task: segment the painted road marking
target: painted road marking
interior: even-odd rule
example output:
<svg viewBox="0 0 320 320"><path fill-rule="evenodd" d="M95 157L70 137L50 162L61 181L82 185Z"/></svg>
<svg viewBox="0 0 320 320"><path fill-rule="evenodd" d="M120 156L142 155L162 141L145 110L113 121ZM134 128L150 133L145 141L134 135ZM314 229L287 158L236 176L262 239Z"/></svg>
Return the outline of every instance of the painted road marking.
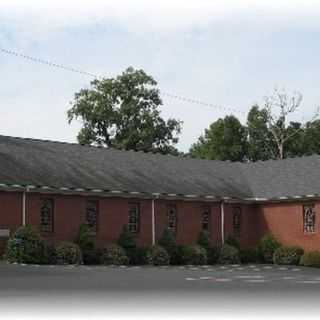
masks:
<svg viewBox="0 0 320 320"><path fill-rule="evenodd" d="M198 279L203 280L209 280L214 278L211 277L201 277Z"/></svg>
<svg viewBox="0 0 320 320"><path fill-rule="evenodd" d="M245 282L254 283L264 283L268 281L269 280L261 279L247 279L249 280L244 280Z"/></svg>
<svg viewBox="0 0 320 320"><path fill-rule="evenodd" d="M254 271L261 271L261 269L256 268L254 269L252 270Z"/></svg>
<svg viewBox="0 0 320 320"><path fill-rule="evenodd" d="M270 266L265 266L262 268L267 269L272 269L274 267Z"/></svg>
<svg viewBox="0 0 320 320"><path fill-rule="evenodd" d="M241 275L239 276L235 276L235 278L244 279L258 279L265 278L261 275Z"/></svg>
<svg viewBox="0 0 320 320"><path fill-rule="evenodd" d="M291 269L291 271L295 272L300 271L302 270L298 268L293 268L295 269Z"/></svg>
<svg viewBox="0 0 320 320"><path fill-rule="evenodd" d="M312 280L303 280L301 281L297 281L297 283L310 284L320 284L320 281Z"/></svg>
<svg viewBox="0 0 320 320"><path fill-rule="evenodd" d="M214 281L219 282L228 282L232 281L232 279L226 278L218 278L214 279Z"/></svg>
<svg viewBox="0 0 320 320"><path fill-rule="evenodd" d="M297 278L293 277L287 276L282 278L284 280L293 280Z"/></svg>
<svg viewBox="0 0 320 320"><path fill-rule="evenodd" d="M288 268L284 267L280 267L279 270L284 271L284 270L288 270Z"/></svg>
<svg viewBox="0 0 320 320"><path fill-rule="evenodd" d="M185 280L189 281L193 281L198 279L192 278L185 278Z"/></svg>

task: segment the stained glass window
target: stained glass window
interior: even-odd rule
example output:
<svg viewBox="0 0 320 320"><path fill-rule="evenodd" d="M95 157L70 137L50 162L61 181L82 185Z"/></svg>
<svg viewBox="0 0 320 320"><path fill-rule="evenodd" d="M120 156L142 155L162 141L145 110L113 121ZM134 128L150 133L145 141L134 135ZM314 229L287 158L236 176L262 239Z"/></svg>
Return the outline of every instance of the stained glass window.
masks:
<svg viewBox="0 0 320 320"><path fill-rule="evenodd" d="M174 205L169 205L167 208L167 215L168 223L168 227L172 232L176 232L177 230L177 213L176 206Z"/></svg>
<svg viewBox="0 0 320 320"><path fill-rule="evenodd" d="M239 237L240 236L241 228L241 208L239 207L235 207L233 210L233 233L235 237Z"/></svg>
<svg viewBox="0 0 320 320"><path fill-rule="evenodd" d="M316 214L314 205L308 205L304 206L304 214L303 218L304 224L304 232L307 233L314 233L315 231L315 224Z"/></svg>
<svg viewBox="0 0 320 320"><path fill-rule="evenodd" d="M90 228L92 232L96 232L98 227L98 201L94 200L90 200L87 202L86 215L86 219L87 223Z"/></svg>
<svg viewBox="0 0 320 320"><path fill-rule="evenodd" d="M135 233L139 232L140 216L140 208L139 204L135 203L130 203L129 206L129 217L128 225L129 231Z"/></svg>
<svg viewBox="0 0 320 320"><path fill-rule="evenodd" d="M40 211L40 215L41 231L44 232L53 232L53 200L51 199L43 199L42 202Z"/></svg>
<svg viewBox="0 0 320 320"><path fill-rule="evenodd" d="M210 213L210 209L207 207L205 207L204 209L203 207L201 221L202 226L202 230L210 232L209 231L209 227Z"/></svg>

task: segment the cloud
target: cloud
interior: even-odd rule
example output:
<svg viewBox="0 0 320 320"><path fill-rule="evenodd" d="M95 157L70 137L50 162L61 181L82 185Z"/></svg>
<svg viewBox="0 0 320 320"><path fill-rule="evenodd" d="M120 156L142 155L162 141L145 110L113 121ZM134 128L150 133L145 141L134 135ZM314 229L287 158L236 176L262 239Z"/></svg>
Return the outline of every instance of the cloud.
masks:
<svg viewBox="0 0 320 320"><path fill-rule="evenodd" d="M242 22L253 20L257 23L266 19L276 21L278 25L290 24L289 21L308 26L319 23L317 17L320 12L320 2L315 0L236 0L225 0L221 1L211 0L199 0L195 1L171 0L152 1L148 0L103 0L67 0L42 1L34 0L8 0L0 2L0 16L2 21L13 22L18 29L20 24L27 28L32 28L40 31L57 30L65 28L84 27L95 24L113 23L130 32L167 31L178 31L206 27L208 24L226 19L235 19L242 18Z"/></svg>

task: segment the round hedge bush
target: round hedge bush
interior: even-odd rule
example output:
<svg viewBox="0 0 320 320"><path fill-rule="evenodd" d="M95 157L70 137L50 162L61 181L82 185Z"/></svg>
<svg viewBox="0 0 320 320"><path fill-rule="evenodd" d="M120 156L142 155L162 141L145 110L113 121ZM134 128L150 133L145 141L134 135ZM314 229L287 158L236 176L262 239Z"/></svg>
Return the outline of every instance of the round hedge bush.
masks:
<svg viewBox="0 0 320 320"><path fill-rule="evenodd" d="M47 263L48 258L45 244L37 231L31 226L24 226L19 228L18 228L11 238L8 240L5 257L8 262L13 263L40 264Z"/></svg>
<svg viewBox="0 0 320 320"><path fill-rule="evenodd" d="M305 266L312 267L320 267L320 251L310 251L310 252L303 253L305 254L301 257L301 259L300 263Z"/></svg>
<svg viewBox="0 0 320 320"><path fill-rule="evenodd" d="M248 263L254 263L259 262L259 256L256 248L247 248L245 249L241 249L240 252L240 257L241 263L247 264Z"/></svg>
<svg viewBox="0 0 320 320"><path fill-rule="evenodd" d="M282 245L270 234L267 234L259 241L258 246L258 251L261 258L264 262L269 263L273 263L273 256L274 252Z"/></svg>
<svg viewBox="0 0 320 320"><path fill-rule="evenodd" d="M126 254L124 249L120 246L115 244L110 244L103 249L101 256L101 263L105 265L126 265L130 262Z"/></svg>
<svg viewBox="0 0 320 320"><path fill-rule="evenodd" d="M207 263L210 265L216 264L218 261L220 253L220 247L216 246L212 246L214 247L209 247L207 250Z"/></svg>
<svg viewBox="0 0 320 320"><path fill-rule="evenodd" d="M145 265L149 263L149 254L150 248L146 247L138 247L127 251L127 254L129 259L129 263L132 265Z"/></svg>
<svg viewBox="0 0 320 320"><path fill-rule="evenodd" d="M72 264L76 265L82 263L82 256L80 248L77 244L70 242L62 242L56 246L56 258L57 264L61 264L65 265L68 264Z"/></svg>
<svg viewBox="0 0 320 320"><path fill-rule="evenodd" d="M302 248L293 246L291 247L287 247L283 246L276 249L273 256L273 260L274 264L283 265L298 265L301 257L302 256L304 252Z"/></svg>
<svg viewBox="0 0 320 320"><path fill-rule="evenodd" d="M223 244L221 248L219 257L218 262L220 264L236 264L240 263L239 251L237 248L227 244Z"/></svg>
<svg viewBox="0 0 320 320"><path fill-rule="evenodd" d="M191 246L186 246L182 247L181 257L182 259L183 264L192 265L203 265L207 263L207 253L205 249L199 245L195 245Z"/></svg>
<svg viewBox="0 0 320 320"><path fill-rule="evenodd" d="M149 252L149 263L157 266L166 265L168 265L170 262L170 257L167 251L162 247L158 245L152 246Z"/></svg>

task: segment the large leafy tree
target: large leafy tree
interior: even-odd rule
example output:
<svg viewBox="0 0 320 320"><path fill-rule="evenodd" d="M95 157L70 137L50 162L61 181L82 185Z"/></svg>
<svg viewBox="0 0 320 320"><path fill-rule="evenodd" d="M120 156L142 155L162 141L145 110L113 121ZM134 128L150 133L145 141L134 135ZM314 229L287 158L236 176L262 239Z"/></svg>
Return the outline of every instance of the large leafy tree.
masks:
<svg viewBox="0 0 320 320"><path fill-rule="evenodd" d="M96 80L92 81L90 89L83 89L76 93L74 99L68 112L68 117L69 123L76 119L80 119L82 123L82 127L78 135L78 141L82 144L95 144L110 147L147 151L157 151L163 153L172 153L177 154L178 152L174 146L178 141L178 136L181 131L181 121L174 119L165 120L161 117L159 108L161 107L162 103L156 81L142 70L136 70L132 68L128 68L125 72L115 78Z"/></svg>
<svg viewBox="0 0 320 320"><path fill-rule="evenodd" d="M249 112L247 118L248 142L248 154L247 158L252 161L272 159L272 158L276 158L276 144L274 143L272 135L268 129L268 115L267 110L263 109L259 109L260 106L254 105Z"/></svg>
<svg viewBox="0 0 320 320"><path fill-rule="evenodd" d="M238 161L244 161L247 154L247 136L246 129L237 118L231 115L232 116L227 116L223 119L219 119L210 125L209 129L206 129L204 135L201 136L196 143L192 145L190 152L191 156L199 158L223 160Z"/></svg>

